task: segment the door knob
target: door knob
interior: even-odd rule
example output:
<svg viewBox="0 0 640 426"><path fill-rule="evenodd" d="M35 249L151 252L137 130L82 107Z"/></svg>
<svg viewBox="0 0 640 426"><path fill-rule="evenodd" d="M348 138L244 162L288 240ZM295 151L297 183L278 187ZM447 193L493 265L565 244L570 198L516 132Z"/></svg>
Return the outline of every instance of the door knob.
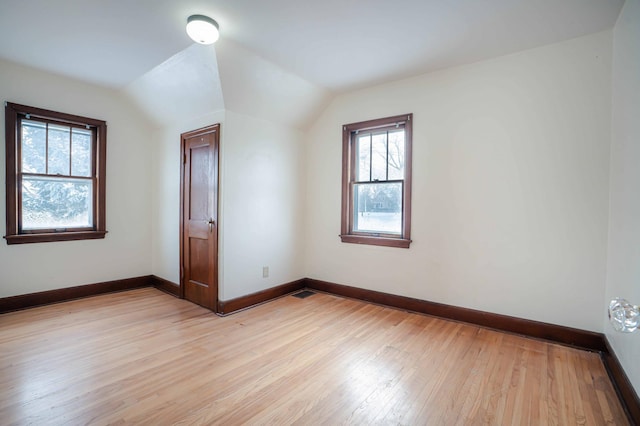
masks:
<svg viewBox="0 0 640 426"><path fill-rule="evenodd" d="M211 217L208 222L210 232L212 231L214 224L215 226L215 222Z"/></svg>

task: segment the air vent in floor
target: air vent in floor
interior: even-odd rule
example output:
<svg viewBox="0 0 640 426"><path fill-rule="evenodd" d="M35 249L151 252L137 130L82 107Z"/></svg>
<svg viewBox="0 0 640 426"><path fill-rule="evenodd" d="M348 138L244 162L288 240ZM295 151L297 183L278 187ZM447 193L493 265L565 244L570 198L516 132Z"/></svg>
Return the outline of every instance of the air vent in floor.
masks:
<svg viewBox="0 0 640 426"><path fill-rule="evenodd" d="M303 299L313 295L316 294L315 292L307 290L305 290L292 295L295 297Z"/></svg>

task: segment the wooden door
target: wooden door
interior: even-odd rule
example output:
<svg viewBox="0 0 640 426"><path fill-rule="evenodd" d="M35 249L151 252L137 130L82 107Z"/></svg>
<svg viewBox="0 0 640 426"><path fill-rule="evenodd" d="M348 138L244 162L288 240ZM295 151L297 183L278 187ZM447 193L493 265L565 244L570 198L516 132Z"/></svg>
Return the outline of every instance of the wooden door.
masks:
<svg viewBox="0 0 640 426"><path fill-rule="evenodd" d="M217 312L218 286L218 157L220 125L211 126L182 134L181 201L180 221L181 225L181 281L181 295L188 300Z"/></svg>

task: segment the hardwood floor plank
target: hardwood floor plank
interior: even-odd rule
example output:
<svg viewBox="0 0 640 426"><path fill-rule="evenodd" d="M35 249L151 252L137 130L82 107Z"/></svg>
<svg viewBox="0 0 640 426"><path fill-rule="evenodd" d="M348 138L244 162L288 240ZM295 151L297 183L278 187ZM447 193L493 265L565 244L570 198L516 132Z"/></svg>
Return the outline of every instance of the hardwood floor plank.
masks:
<svg viewBox="0 0 640 426"><path fill-rule="evenodd" d="M40 424L383 424L629 424L598 354L473 326L320 293L305 299L287 297L223 318L200 307L149 287L0 315L0 420L7 425Z"/></svg>

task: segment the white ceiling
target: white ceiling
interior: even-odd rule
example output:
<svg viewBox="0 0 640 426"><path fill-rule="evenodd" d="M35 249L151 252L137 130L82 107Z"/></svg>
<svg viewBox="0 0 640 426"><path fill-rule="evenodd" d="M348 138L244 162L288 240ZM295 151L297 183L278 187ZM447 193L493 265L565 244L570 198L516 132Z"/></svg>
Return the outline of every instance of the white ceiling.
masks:
<svg viewBox="0 0 640 426"><path fill-rule="evenodd" d="M0 0L0 58L108 86L122 88L192 44L183 29L188 15L198 13L208 15L219 21L222 36L283 69L319 86L338 92L393 80L451 66L480 60L608 29L613 26L625 0L268 0Z"/></svg>

